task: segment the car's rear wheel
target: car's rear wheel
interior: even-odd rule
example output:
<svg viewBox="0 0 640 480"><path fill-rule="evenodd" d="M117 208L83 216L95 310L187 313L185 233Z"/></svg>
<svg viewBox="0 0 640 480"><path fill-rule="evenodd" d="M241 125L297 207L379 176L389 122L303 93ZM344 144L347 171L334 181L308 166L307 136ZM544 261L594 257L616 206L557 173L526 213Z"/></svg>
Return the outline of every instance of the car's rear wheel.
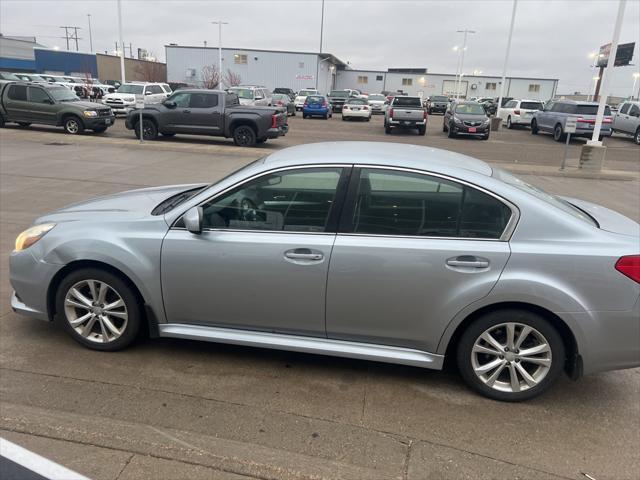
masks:
<svg viewBox="0 0 640 480"><path fill-rule="evenodd" d="M540 394L550 386L562 372L565 358L565 350L563 341L556 329L543 317L525 310L500 310L480 317L467 327L461 337L457 347L457 361L460 374L469 386L489 398L504 401L520 401L532 398Z"/></svg>
<svg viewBox="0 0 640 480"><path fill-rule="evenodd" d="M256 134L254 130L251 126L247 125L240 125L234 129L233 134L234 141L236 145L241 146L248 147L252 147L256 145Z"/></svg>
<svg viewBox="0 0 640 480"><path fill-rule="evenodd" d="M563 141L564 137L564 135L562 127L560 124L557 124L554 129L553 136L553 137L555 141L559 142Z"/></svg>
<svg viewBox="0 0 640 480"><path fill-rule="evenodd" d="M420 126L422 127L418 127L418 134L423 136L426 135L426 126Z"/></svg>
<svg viewBox="0 0 640 480"><path fill-rule="evenodd" d="M634 136L634 140L637 145L640 145L640 126L636 131Z"/></svg>
<svg viewBox="0 0 640 480"><path fill-rule="evenodd" d="M392 130L392 128L388 125L385 124L385 134L391 134Z"/></svg>
<svg viewBox="0 0 640 480"><path fill-rule="evenodd" d="M531 132L533 135L537 135L539 131L539 129L537 125L537 122L534 118L531 123Z"/></svg>
<svg viewBox="0 0 640 480"><path fill-rule="evenodd" d="M56 310L67 331L76 341L91 349L107 351L114 351L127 347L136 337L139 330L142 316L140 304L136 295L130 286L118 276L100 269L82 269L73 272L63 279L58 289L56 297Z"/></svg>
<svg viewBox="0 0 640 480"><path fill-rule="evenodd" d="M84 126L82 122L78 117L74 116L69 116L65 118L63 125L64 131L69 134L74 135L81 134L84 130Z"/></svg>
<svg viewBox="0 0 640 480"><path fill-rule="evenodd" d="M508 116L507 121L507 127L508 129L512 129L513 127L512 120L511 122L511 118L512 117Z"/></svg>

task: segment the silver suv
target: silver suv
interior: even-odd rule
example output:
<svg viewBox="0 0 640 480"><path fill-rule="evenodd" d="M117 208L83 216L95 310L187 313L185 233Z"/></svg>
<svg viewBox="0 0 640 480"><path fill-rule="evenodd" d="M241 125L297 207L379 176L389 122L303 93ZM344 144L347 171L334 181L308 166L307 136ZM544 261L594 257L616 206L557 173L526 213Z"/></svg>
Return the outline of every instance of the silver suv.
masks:
<svg viewBox="0 0 640 480"><path fill-rule="evenodd" d="M627 101L620 105L617 113L615 114L613 122L613 132L632 135L636 144L640 145L640 101Z"/></svg>
<svg viewBox="0 0 640 480"><path fill-rule="evenodd" d="M593 102L583 102L568 100L548 101L543 110L535 112L531 121L531 133L536 135L539 131L552 133L555 141L562 141L566 138L565 128L566 122L569 117L577 117L577 129L573 136L590 137L592 136L597 114L598 104ZM612 132L612 120L610 106L605 107L604 117L599 137L600 141L604 136L611 136Z"/></svg>
<svg viewBox="0 0 640 480"><path fill-rule="evenodd" d="M263 86L246 85L242 85L229 88L228 91L237 95L238 95L241 105L252 105L256 106L260 105L265 106L272 106L272 94L270 90Z"/></svg>

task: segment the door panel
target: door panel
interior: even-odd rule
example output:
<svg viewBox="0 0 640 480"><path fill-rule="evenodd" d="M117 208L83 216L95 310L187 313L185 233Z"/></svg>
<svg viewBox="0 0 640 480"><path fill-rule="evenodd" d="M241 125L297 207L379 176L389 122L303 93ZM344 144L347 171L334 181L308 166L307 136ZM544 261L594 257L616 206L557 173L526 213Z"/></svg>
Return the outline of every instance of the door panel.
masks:
<svg viewBox="0 0 640 480"><path fill-rule="evenodd" d="M192 130L196 130L204 134L215 134L221 131L222 127L222 117L218 94L212 93L192 93L190 101L190 121Z"/></svg>
<svg viewBox="0 0 640 480"><path fill-rule="evenodd" d="M45 103L45 101L51 101L51 99L44 89L36 87L28 87L28 91L31 117L34 123L48 124L55 125L57 121L56 111L58 107L49 103Z"/></svg>

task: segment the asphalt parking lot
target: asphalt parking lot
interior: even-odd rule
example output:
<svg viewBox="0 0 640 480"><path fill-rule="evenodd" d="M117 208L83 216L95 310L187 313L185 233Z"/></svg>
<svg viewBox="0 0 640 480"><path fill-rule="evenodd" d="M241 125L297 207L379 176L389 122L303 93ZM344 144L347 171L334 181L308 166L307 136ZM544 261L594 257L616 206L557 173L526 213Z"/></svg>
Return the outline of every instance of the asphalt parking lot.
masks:
<svg viewBox="0 0 640 480"><path fill-rule="evenodd" d="M121 120L104 135L65 136L60 129L11 127L0 130L0 372L0 435L94 479L173 478L206 479L383 479L636 479L640 470L640 368L589 376L574 383L564 378L542 397L522 404L504 404L482 398L467 389L452 368L441 372L361 361L171 339L141 340L132 348L115 354L84 350L55 325L13 315L9 306L8 257L16 235L38 216L63 205L101 195L144 186L212 181L256 158L282 147L309 142L343 140L397 141L445 148L472 155L526 176L526 180L554 192L598 202L640 220L640 149L624 136L608 139L606 172L597 178L585 178L576 168L581 140L571 142L567 173L557 172L564 149L547 135L533 136L525 129L495 131L490 140L447 139L441 130L441 116L432 116L425 138L409 132L384 135L380 116L368 123L342 122L338 114L331 121L290 119L291 133L258 148L240 149L229 140L186 136L138 144Z"/></svg>

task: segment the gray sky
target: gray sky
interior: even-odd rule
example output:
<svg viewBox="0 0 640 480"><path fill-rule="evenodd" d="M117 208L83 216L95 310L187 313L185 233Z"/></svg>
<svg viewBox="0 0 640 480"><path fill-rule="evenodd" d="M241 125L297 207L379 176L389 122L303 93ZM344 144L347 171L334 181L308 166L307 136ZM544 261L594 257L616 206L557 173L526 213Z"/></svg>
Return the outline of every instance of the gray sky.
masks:
<svg viewBox="0 0 640 480"><path fill-rule="evenodd" d="M478 32L470 36L465 62L465 74L480 69L485 75L500 75L505 52L512 2L507 0L326 0L323 51L332 53L355 68L382 69L389 67L425 67L433 73L455 73L457 57L452 47L463 42L458 30L467 28ZM141 46L164 60L164 45L170 43L218 46L217 28L209 22L220 18L231 23L223 29L223 45L232 47L310 51L319 50L321 0L122 0L125 44L132 42L134 50ZM589 92L594 74L588 54L611 39L619 0L519 0L508 75L560 78L559 93ZM117 34L116 0L0 0L0 31L6 35L35 35L42 44L65 48L59 25L82 26L80 50L89 51L87 14L91 14L94 51L114 51ZM634 72L639 72L640 0L628 0L620 43L637 42L632 66L616 68L612 84L613 94L630 96Z"/></svg>

